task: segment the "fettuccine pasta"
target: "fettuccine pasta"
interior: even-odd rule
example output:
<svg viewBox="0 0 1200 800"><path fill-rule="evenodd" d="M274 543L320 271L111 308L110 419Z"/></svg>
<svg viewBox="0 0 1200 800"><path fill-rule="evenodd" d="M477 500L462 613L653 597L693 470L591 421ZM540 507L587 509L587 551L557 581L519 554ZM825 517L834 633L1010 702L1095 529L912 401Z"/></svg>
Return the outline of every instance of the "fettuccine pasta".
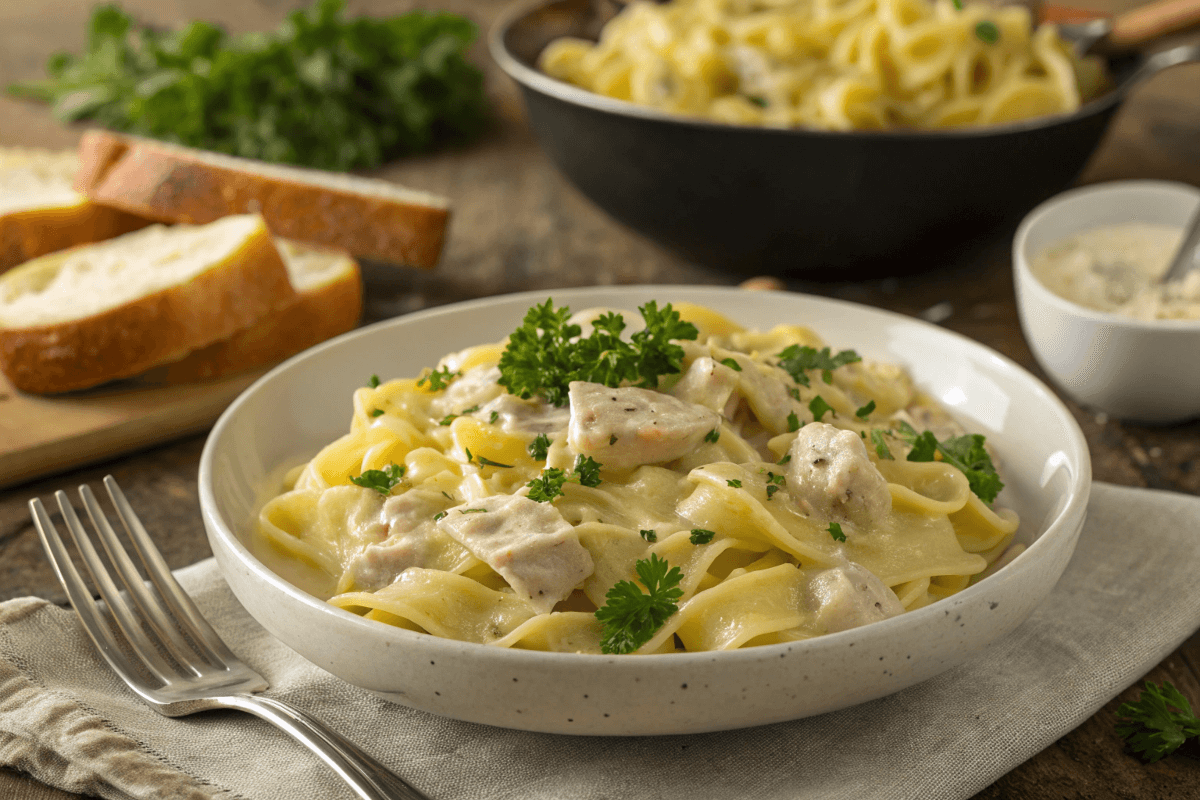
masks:
<svg viewBox="0 0 1200 800"><path fill-rule="evenodd" d="M789 324L764 332L747 330L711 310L686 304L675 309L699 331L696 339L674 343L683 348L677 374L664 375L653 389L574 381L562 408L535 396L523 400L498 383L505 343L485 344L445 356L433 373L365 386L355 391L349 431L289 474L283 491L262 507L257 528L259 546L326 578L328 602L384 624L490 646L597 653L606 633L596 613L622 581L637 589L638 566L655 558L679 570L675 611L636 648L637 653L720 650L808 639L880 620L928 605L967 587L1011 548L1018 516L979 498L970 474L931 450L922 461L906 458L933 442L975 441L918 391L902 368L831 351L807 328ZM556 470L565 478L554 497L535 487ZM595 312L579 312L585 335Z"/></svg>
<svg viewBox="0 0 1200 800"><path fill-rule="evenodd" d="M1097 58L1079 59L1049 24L1034 29L1028 9L1022 6L995 7L972 2L960 10L949 0L671 0L665 4L636 0L606 24L597 43L569 37L551 41L540 57L540 68L549 75L603 95L675 113L735 124L844 130L984 126L1073 111L1100 88L1103 73Z"/></svg>

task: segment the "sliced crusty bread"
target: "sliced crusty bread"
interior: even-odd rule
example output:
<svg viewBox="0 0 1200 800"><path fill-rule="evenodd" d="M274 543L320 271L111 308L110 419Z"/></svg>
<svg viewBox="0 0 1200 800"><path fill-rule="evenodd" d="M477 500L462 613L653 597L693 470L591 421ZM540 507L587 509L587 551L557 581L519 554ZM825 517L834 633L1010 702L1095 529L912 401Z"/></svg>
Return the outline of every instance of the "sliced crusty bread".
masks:
<svg viewBox="0 0 1200 800"><path fill-rule="evenodd" d="M220 340L250 325L295 297L286 268L261 217L240 214L203 226L155 226L101 243L81 246L38 258L0 275L0 367L17 389L37 393L54 393L80 389L133 375Z"/></svg>
<svg viewBox="0 0 1200 800"><path fill-rule="evenodd" d="M276 244L287 267L295 295L294 299L247 328L237 332L228 338L191 353L180 360L151 370L141 377L148 382L181 383L215 379L277 362L334 336L352 329L358 324L362 307L362 279L358 264L346 253L277 239Z"/></svg>
<svg viewBox="0 0 1200 800"><path fill-rule="evenodd" d="M81 165L74 188L96 202L163 222L207 223L226 215L253 212L262 214L274 235L348 251L357 256L428 268L437 265L449 216L449 200L384 180L274 164L96 130L84 133L79 150Z"/></svg>
<svg viewBox="0 0 1200 800"><path fill-rule="evenodd" d="M79 158L74 151L58 152L28 148L0 148L0 272L39 256L79 244L99 241L126 233L147 225L149 221L126 212L89 201L72 188Z"/></svg>

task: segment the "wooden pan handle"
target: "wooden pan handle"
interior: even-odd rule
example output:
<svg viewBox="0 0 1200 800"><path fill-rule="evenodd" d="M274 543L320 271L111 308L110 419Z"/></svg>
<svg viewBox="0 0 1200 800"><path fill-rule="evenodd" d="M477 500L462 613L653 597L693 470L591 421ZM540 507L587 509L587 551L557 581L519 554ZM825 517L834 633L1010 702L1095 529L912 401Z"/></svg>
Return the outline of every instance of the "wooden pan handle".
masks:
<svg viewBox="0 0 1200 800"><path fill-rule="evenodd" d="M1123 49L1133 47L1158 37L1185 29L1200 22L1200 0L1159 0L1159 1L1127 11L1113 18L1109 41L1115 47Z"/></svg>

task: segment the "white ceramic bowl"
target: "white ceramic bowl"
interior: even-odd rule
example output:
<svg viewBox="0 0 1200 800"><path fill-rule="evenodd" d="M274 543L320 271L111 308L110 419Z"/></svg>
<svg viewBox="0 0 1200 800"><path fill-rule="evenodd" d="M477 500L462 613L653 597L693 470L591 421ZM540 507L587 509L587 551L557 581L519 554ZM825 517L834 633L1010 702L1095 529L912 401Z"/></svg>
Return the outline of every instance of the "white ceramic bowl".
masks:
<svg viewBox="0 0 1200 800"><path fill-rule="evenodd" d="M583 655L503 649L436 638L369 621L309 596L263 565L244 544L272 473L301 461L348 429L352 392L374 373L385 377L413 375L446 353L477 343L500 340L518 326L528 306L545 299L545 292L511 295L420 312L350 333L291 359L254 384L221 416L206 445L199 470L201 505L212 549L230 586L247 610L271 633L311 661L347 681L399 703L459 719L535 731L598 735L677 734L736 728L792 719L838 709L895 692L958 664L1014 629L1047 595L1067 564L1082 526L1090 485L1090 462L1084 438L1073 417L1048 388L1011 361L968 339L913 319L852 304L794 294L714 288L659 286L554 291L555 302L577 308L600 306L633 309L648 300L694 302L713 307L748 326L763 328L785 321L810 325L832 345L907 366L919 385L952 410L971 429L986 434L997 450L1007 486L999 500L1023 517L1018 539L1030 547L997 573L946 600L882 622L802 642L726 652L638 656Z"/></svg>
<svg viewBox="0 0 1200 800"><path fill-rule="evenodd" d="M1014 283L1021 326L1034 356L1056 384L1077 401L1120 418L1151 423L1173 423L1200 415L1200 321L1184 320L1141 321L1086 308L1052 293L1031 274L1030 261L1042 250L1081 232L1108 225L1138 222L1185 226L1200 203L1200 190L1184 184L1162 181L1119 181L1067 191L1036 207L1020 224L1013 245Z"/></svg>

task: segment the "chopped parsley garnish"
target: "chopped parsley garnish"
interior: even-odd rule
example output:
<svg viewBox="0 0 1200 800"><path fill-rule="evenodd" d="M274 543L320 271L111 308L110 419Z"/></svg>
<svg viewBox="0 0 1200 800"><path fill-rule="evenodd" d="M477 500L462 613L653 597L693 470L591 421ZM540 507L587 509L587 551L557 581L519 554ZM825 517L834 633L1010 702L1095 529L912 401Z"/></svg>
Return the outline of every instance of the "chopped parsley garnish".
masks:
<svg viewBox="0 0 1200 800"><path fill-rule="evenodd" d="M718 429L714 428L704 437L704 441L710 443L717 443L720 437L720 433Z"/></svg>
<svg viewBox="0 0 1200 800"><path fill-rule="evenodd" d="M489 424L495 424L499 417L499 412L494 410L490 412L489 420Z"/></svg>
<svg viewBox="0 0 1200 800"><path fill-rule="evenodd" d="M714 531L710 530L697 528L691 530L689 539L691 543L697 545L710 543L716 535Z"/></svg>
<svg viewBox="0 0 1200 800"><path fill-rule="evenodd" d="M447 516L448 511L441 511L433 517L433 521L435 522L439 521Z"/></svg>
<svg viewBox="0 0 1200 800"><path fill-rule="evenodd" d="M831 522L827 530L831 535L834 540L844 542L846 541L846 537L839 523Z"/></svg>
<svg viewBox="0 0 1200 800"><path fill-rule="evenodd" d="M747 101L761 108L766 108L769 104L765 97L755 95L746 95Z"/></svg>
<svg viewBox="0 0 1200 800"><path fill-rule="evenodd" d="M570 311L568 307L554 308L552 298L529 309L521 326L513 332L499 362L501 376L497 382L511 393L526 399L538 394L551 404L562 407L567 403L569 382L579 380L617 387L625 383L650 388L657 387L659 375L680 373L684 352L672 339L697 339L698 332L695 326L680 319L679 314L669 303L660 310L654 300L639 308L646 328L633 334L628 343L620 337L626 325L621 314L605 313L594 321L591 334L583 338L580 325L568 324Z"/></svg>
<svg viewBox="0 0 1200 800"><path fill-rule="evenodd" d="M568 477L563 470L556 468L546 468L539 477L532 480L525 485L530 489L528 497L538 502L551 502L558 496L562 494L562 488Z"/></svg>
<svg viewBox="0 0 1200 800"><path fill-rule="evenodd" d="M892 460L893 456L888 446L884 432L877 429L872 429L870 436L871 440L874 445L877 454L880 459Z"/></svg>
<svg viewBox="0 0 1200 800"><path fill-rule="evenodd" d="M730 479L726 481L728 486L732 488L742 488L742 484L741 480L737 479Z"/></svg>
<svg viewBox="0 0 1200 800"><path fill-rule="evenodd" d="M386 466L381 470L366 470L359 476L350 477L351 482L362 487L374 490L385 495L389 494L394 486L402 480L406 470L404 466L393 463Z"/></svg>
<svg viewBox="0 0 1200 800"><path fill-rule="evenodd" d="M609 443L610 446L614 445L618 440L618 438L615 434L611 434L610 436Z"/></svg>
<svg viewBox="0 0 1200 800"><path fill-rule="evenodd" d="M439 421L439 426L448 426L460 415L453 414L449 414Z"/></svg>
<svg viewBox="0 0 1200 800"><path fill-rule="evenodd" d="M458 512L461 514L482 513L487 513L488 510L484 508L473 508L469 509L462 509Z"/></svg>
<svg viewBox="0 0 1200 800"><path fill-rule="evenodd" d="M377 374L372 374L369 379L367 384L369 388L377 388L380 384L380 380Z"/></svg>
<svg viewBox="0 0 1200 800"><path fill-rule="evenodd" d="M478 411L480 407L478 403L476 405L466 409L464 409L460 412L460 416L464 416Z"/></svg>
<svg viewBox="0 0 1200 800"><path fill-rule="evenodd" d="M738 361L731 357L727 357L718 362L732 369L737 372L741 372L742 368Z"/></svg>
<svg viewBox="0 0 1200 800"><path fill-rule="evenodd" d="M801 399L800 393L798 388L793 386L788 388L789 395L799 403Z"/></svg>
<svg viewBox="0 0 1200 800"><path fill-rule="evenodd" d="M546 434L538 434L532 443L528 446L527 450L534 459L539 460L546 460L548 449L551 443Z"/></svg>
<svg viewBox="0 0 1200 800"><path fill-rule="evenodd" d="M821 370L824 382L828 384L832 382L832 371L842 366L863 360L854 350L845 350L833 355L829 346L819 350L808 346L792 345L776 355L782 360L777 364L791 375L796 383L805 386L811 385L806 370Z"/></svg>
<svg viewBox="0 0 1200 800"><path fill-rule="evenodd" d="M655 529L643 529L639 531L641 538L650 543L654 543L657 542L657 535Z"/></svg>
<svg viewBox="0 0 1200 800"><path fill-rule="evenodd" d="M376 408L369 411L369 416L373 418L379 417L385 413L383 409Z"/></svg>
<svg viewBox="0 0 1200 800"><path fill-rule="evenodd" d="M475 459L480 466L488 466L500 468L512 468L513 465L505 464L497 462L482 456L479 456Z"/></svg>
<svg viewBox="0 0 1200 800"><path fill-rule="evenodd" d="M448 367L442 367L431 371L416 382L418 387L424 386L428 381L430 391L438 391L446 388L453 378L462 374L459 372L451 372Z"/></svg>
<svg viewBox="0 0 1200 800"><path fill-rule="evenodd" d="M808 407L813 416L815 421L820 422L825 413L834 411L833 407L828 404L820 395L816 395L810 402Z"/></svg>
<svg viewBox="0 0 1200 800"><path fill-rule="evenodd" d="M1175 751L1190 737L1200 737L1200 718L1195 717L1187 700L1177 688L1166 680L1159 686L1147 680L1137 701L1122 704L1117 710L1117 732L1137 755L1148 763L1152 763Z"/></svg>
<svg viewBox="0 0 1200 800"><path fill-rule="evenodd" d="M856 410L855 415L860 419L866 420L876 409L876 404L874 400L870 400L867 404Z"/></svg>
<svg viewBox="0 0 1200 800"><path fill-rule="evenodd" d="M648 642L678 608L676 602L684 593L679 587L683 575L678 567L670 567L667 561L652 553L649 558L635 562L635 571L647 591L643 593L640 586L631 581L619 581L606 593L606 604L595 612L596 618L603 623L601 649L604 654L625 654L633 652Z"/></svg>
<svg viewBox="0 0 1200 800"><path fill-rule="evenodd" d="M988 20L984 20L977 23L974 28L974 33L977 39L987 44L992 45L997 43L1001 37L1000 31L995 22Z"/></svg>
<svg viewBox="0 0 1200 800"><path fill-rule="evenodd" d="M450 494L443 490L441 493L442 495L453 502L455 500L454 499Z"/></svg>
<svg viewBox="0 0 1200 800"><path fill-rule="evenodd" d="M786 480L785 476L776 474L768 470L767 475L766 496L767 500L771 500L774 494L786 485Z"/></svg>
<svg viewBox="0 0 1200 800"><path fill-rule="evenodd" d="M794 432L800 429L802 425L796 413L793 411L788 414L787 420L788 432Z"/></svg>
<svg viewBox="0 0 1200 800"><path fill-rule="evenodd" d="M581 485L589 487L596 487L602 482L600 476L600 469L602 465L595 461L592 457L588 456L578 455L574 467L574 473L577 477Z"/></svg>
<svg viewBox="0 0 1200 800"><path fill-rule="evenodd" d="M924 462L935 460L935 454L940 454L943 461L962 471L967 478L971 489L978 497L988 503L992 503L1004 485L997 473L993 463L984 445L985 437L979 434L967 434L939 442L934 434L928 430L919 434L906 422L900 421L899 436L913 446L907 457L907 461Z"/></svg>
<svg viewBox="0 0 1200 800"><path fill-rule="evenodd" d="M791 461L791 457L790 453L785 453L776 463L779 465L783 465Z"/></svg>

